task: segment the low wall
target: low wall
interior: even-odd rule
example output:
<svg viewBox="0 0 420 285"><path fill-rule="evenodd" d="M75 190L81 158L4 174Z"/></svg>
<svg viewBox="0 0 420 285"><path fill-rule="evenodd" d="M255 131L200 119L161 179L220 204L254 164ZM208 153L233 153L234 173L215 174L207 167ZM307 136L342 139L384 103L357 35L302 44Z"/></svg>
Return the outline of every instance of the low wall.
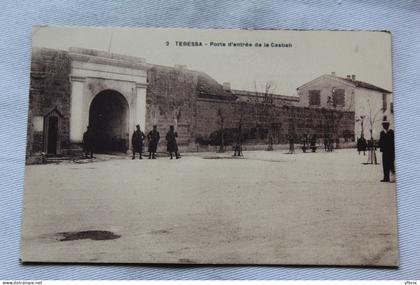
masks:
<svg viewBox="0 0 420 285"><path fill-rule="evenodd" d="M265 105L264 104L205 99L199 99L197 102L196 137L195 143L201 145L219 145L221 137L222 127L223 130L225 145L230 145L237 135L239 123L241 121L241 132L244 145L252 145L267 144L270 137L273 144L287 144L291 135L296 143L303 140L305 136L311 137L315 136L318 143L323 143L323 138L328 137L340 143L350 143L354 142L354 112L339 111L315 108Z"/></svg>

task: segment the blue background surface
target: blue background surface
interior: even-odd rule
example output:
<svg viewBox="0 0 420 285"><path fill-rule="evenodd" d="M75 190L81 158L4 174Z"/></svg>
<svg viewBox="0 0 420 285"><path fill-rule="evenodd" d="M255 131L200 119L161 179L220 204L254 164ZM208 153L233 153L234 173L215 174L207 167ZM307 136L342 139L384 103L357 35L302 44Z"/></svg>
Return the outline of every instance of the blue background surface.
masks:
<svg viewBox="0 0 420 285"><path fill-rule="evenodd" d="M190 0L166 1L62 1L58 0L44 1L18 1L2 0L0 6L0 279L420 279L420 181L419 177L420 153L420 91L420 1L308 1L194 1ZM158 266L124 265L23 265L18 262L23 185L28 99L31 38L31 26L37 24L66 25L170 27L220 28L333 29L375 29L391 31L393 36L393 70L396 137L397 191L401 265L399 269L315 267L221 266Z"/></svg>

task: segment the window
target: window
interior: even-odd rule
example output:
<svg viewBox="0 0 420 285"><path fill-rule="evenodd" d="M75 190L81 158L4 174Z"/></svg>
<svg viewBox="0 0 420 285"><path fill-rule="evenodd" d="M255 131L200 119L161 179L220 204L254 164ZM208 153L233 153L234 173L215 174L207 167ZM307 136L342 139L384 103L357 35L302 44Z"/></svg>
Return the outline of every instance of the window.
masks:
<svg viewBox="0 0 420 285"><path fill-rule="evenodd" d="M42 116L34 116L33 119L33 130L36 132L42 132L44 128L44 117Z"/></svg>
<svg viewBox="0 0 420 285"><path fill-rule="evenodd" d="M382 96L382 107L384 113L387 109L387 94L383 93Z"/></svg>
<svg viewBox="0 0 420 285"><path fill-rule="evenodd" d="M334 89L332 97L333 105L336 106L344 106L345 104L345 90L343 89Z"/></svg>
<svg viewBox="0 0 420 285"><path fill-rule="evenodd" d="M312 106L319 106L320 104L320 90L309 90L309 105Z"/></svg>

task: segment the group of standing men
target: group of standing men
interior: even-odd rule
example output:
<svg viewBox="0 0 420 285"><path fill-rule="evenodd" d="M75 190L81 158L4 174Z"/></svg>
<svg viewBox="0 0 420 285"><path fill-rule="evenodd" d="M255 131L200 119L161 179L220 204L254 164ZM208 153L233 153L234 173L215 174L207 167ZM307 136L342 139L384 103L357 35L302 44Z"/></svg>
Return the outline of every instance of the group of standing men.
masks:
<svg viewBox="0 0 420 285"><path fill-rule="evenodd" d="M389 128L390 125L388 121L382 122L383 130L380 134L380 138L378 143L382 154L382 160L384 177L381 182L390 182L390 172L395 173L395 163L394 134L393 130ZM136 129L132 136L132 140L133 154L132 159L135 159L136 153L139 153L139 159L143 159L142 154L144 145L145 135L141 130L139 125L136 125ZM166 135L167 147L171 160L174 155L176 159L182 158L179 153L176 139L178 135L172 124ZM160 139L160 135L155 124L152 130L147 134L148 144L149 159L156 159L157 147ZM83 134L83 143L85 156L93 158L92 133L88 125L87 131ZM240 134L234 149L234 156L240 156L242 151L242 142ZM364 141L358 140L358 151L365 151L367 143ZM294 139L291 135L289 138L289 153L294 153ZM316 139L314 136L310 146L315 145Z"/></svg>
<svg viewBox="0 0 420 285"><path fill-rule="evenodd" d="M133 134L131 139L133 150L133 154L132 159L135 159L136 153L139 153L139 159L143 159L142 154L144 145L144 141L146 137L145 135L141 130L139 125L136 125L136 129ZM181 158L180 153L179 155L178 147L176 139L178 135L175 131L173 125L171 125L169 130L166 135L167 145L167 150L170 155L170 159L173 159L173 155L177 159ZM156 159L157 147L160 139L160 135L157 130L157 126L155 124L152 130L147 134L148 145L149 159Z"/></svg>

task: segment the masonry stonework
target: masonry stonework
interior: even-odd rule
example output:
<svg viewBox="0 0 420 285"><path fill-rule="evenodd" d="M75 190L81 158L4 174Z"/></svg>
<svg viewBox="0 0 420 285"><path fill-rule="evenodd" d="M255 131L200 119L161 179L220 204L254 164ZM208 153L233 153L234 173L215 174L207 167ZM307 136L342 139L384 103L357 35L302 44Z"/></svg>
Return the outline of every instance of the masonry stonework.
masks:
<svg viewBox="0 0 420 285"><path fill-rule="evenodd" d="M63 51L42 49L35 49L32 55L30 89L29 96L29 105L27 143L26 155L30 156L35 153L39 153L45 151L44 146L45 127L48 114L56 109L59 114L59 126L61 131L60 142L60 152L65 153L69 146L69 136L70 102L71 86L70 82L71 64L71 59L67 52Z"/></svg>
<svg viewBox="0 0 420 285"><path fill-rule="evenodd" d="M155 124L161 135L160 147L163 147L165 143L164 136L169 129L170 124L176 126L179 137L178 141L179 145L183 147L194 143L195 131L196 107L196 101L197 75L190 71L177 68L171 68L160 66L156 66L148 69L148 84L146 102L146 131L150 131Z"/></svg>

